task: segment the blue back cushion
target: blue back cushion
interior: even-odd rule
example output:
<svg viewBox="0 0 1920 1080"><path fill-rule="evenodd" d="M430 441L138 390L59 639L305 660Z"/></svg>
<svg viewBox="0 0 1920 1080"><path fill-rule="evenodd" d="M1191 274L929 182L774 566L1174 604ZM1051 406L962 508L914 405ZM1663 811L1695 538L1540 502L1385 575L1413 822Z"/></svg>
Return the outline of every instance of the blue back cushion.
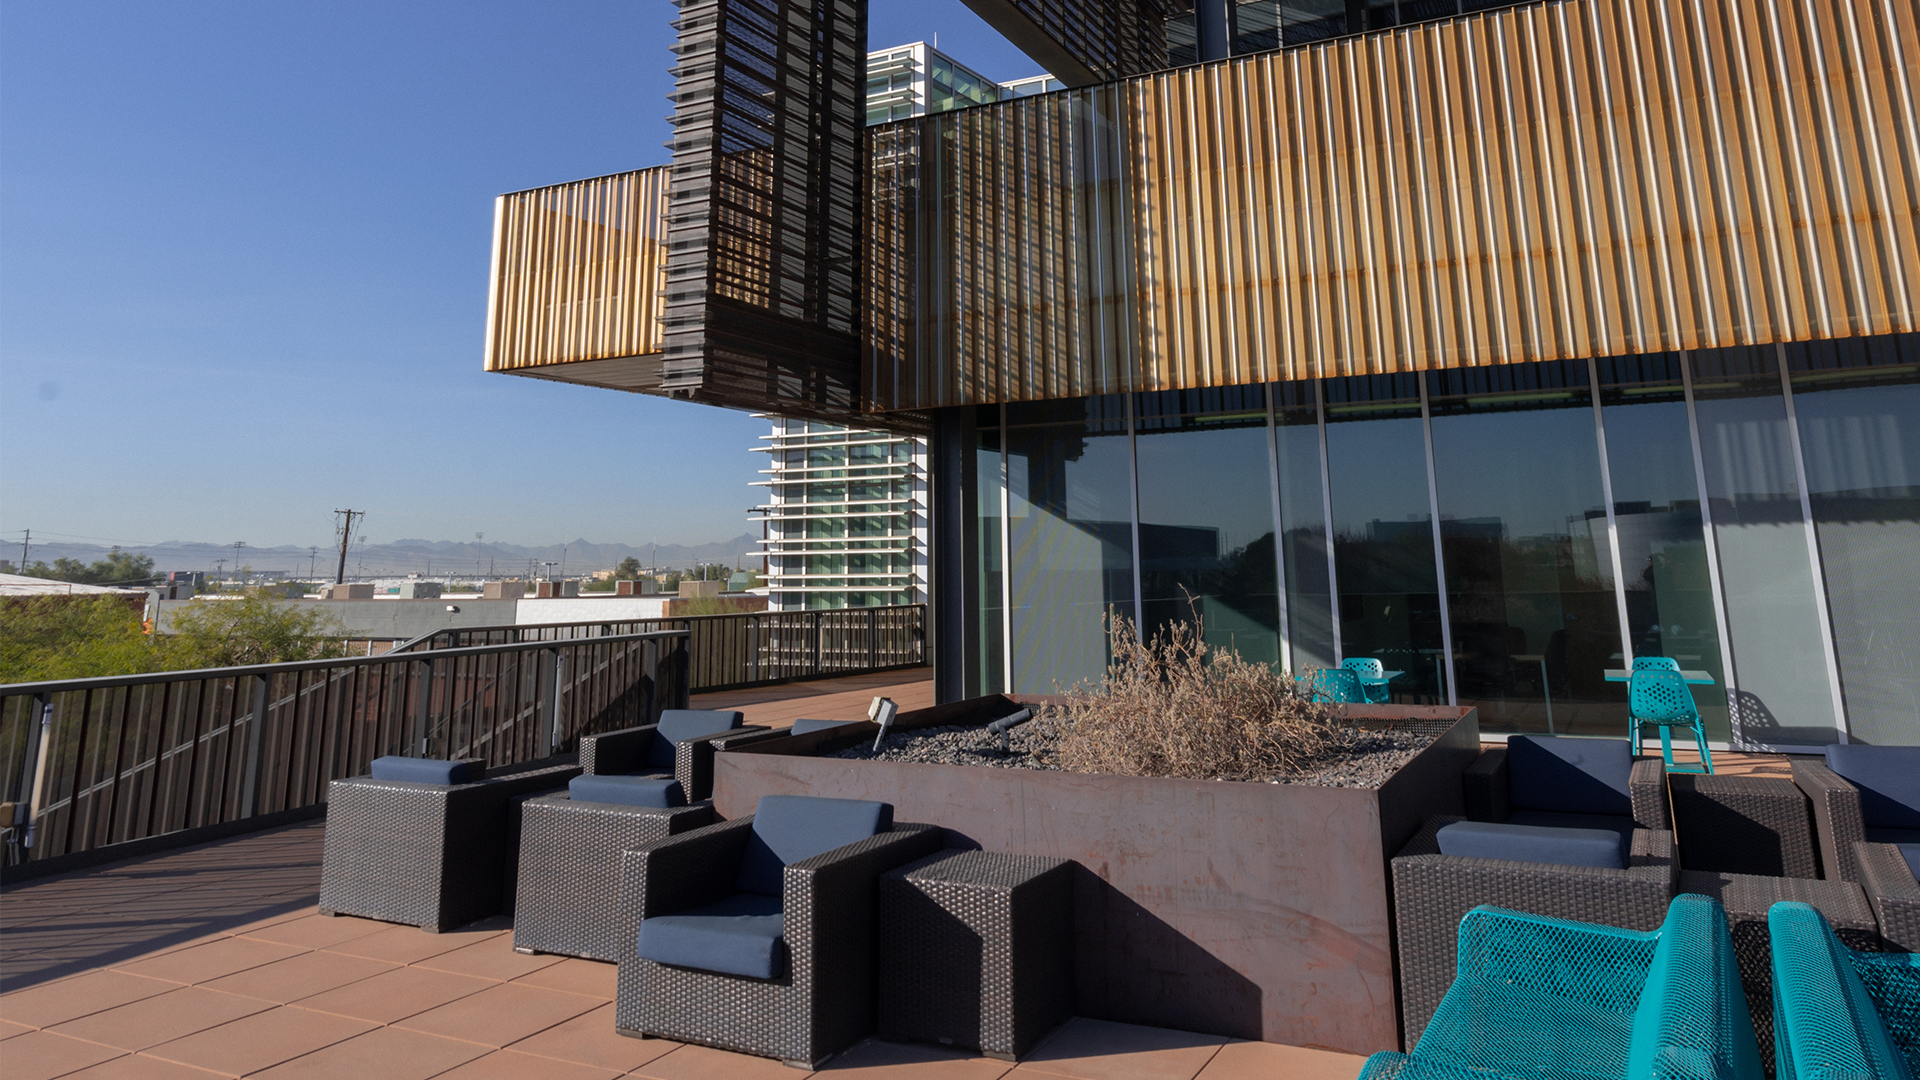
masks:
<svg viewBox="0 0 1920 1080"><path fill-rule="evenodd" d="M676 763L676 744L688 739L741 727L743 714L737 711L683 710L664 710L661 715L658 726L649 748L648 765L672 771Z"/></svg>
<svg viewBox="0 0 1920 1080"><path fill-rule="evenodd" d="M1826 766L1859 789L1863 823L1870 828L1920 829L1920 746L1876 746L1860 744L1836 744L1825 747Z"/></svg>
<svg viewBox="0 0 1920 1080"><path fill-rule="evenodd" d="M669 808L687 805L684 792L679 782L670 778L617 775L580 775L569 781L569 796L575 801L598 802L642 807Z"/></svg>
<svg viewBox="0 0 1920 1080"><path fill-rule="evenodd" d="M644 919L638 931L637 956L656 962L745 977L771 979L782 974L786 965L781 900L752 894L738 894L715 903L681 913Z"/></svg>
<svg viewBox="0 0 1920 1080"><path fill-rule="evenodd" d="M1632 810L1629 787L1633 755L1626 740L1559 737L1515 736L1508 743L1509 797L1513 808L1556 812L1631 816Z"/></svg>
<svg viewBox="0 0 1920 1080"><path fill-rule="evenodd" d="M800 796L762 796L757 806L749 839L736 880L738 890L773 897L782 896L783 868L788 865L892 829L892 805L880 802Z"/></svg>
<svg viewBox="0 0 1920 1080"><path fill-rule="evenodd" d="M377 780L410 782L448 786L477 782L483 778L483 771L470 761L450 761L399 756L384 756L371 761L370 778Z"/></svg>
<svg viewBox="0 0 1920 1080"><path fill-rule="evenodd" d="M852 722L837 720L809 719L797 719L792 723L791 734L798 735L845 725Z"/></svg>
<svg viewBox="0 0 1920 1080"><path fill-rule="evenodd" d="M1616 831L1473 822L1456 822L1440 828L1436 837L1442 855L1615 869L1625 869L1626 861L1622 835Z"/></svg>

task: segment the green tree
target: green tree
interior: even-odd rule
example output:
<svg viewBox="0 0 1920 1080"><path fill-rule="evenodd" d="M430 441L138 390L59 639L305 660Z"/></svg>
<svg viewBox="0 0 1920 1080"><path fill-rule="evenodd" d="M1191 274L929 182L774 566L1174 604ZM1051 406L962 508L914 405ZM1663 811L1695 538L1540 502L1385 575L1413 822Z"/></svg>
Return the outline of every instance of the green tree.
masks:
<svg viewBox="0 0 1920 1080"><path fill-rule="evenodd" d="M174 612L167 647L169 666L177 669L234 666L344 657L346 628L328 613L298 605L275 601L255 592L235 600L195 601Z"/></svg>
<svg viewBox="0 0 1920 1080"><path fill-rule="evenodd" d="M140 610L118 596L48 596L6 601L0 608L0 683L84 678L163 671L169 666L165 643L157 643L144 633Z"/></svg>
<svg viewBox="0 0 1920 1080"><path fill-rule="evenodd" d="M153 577L154 560L150 556L125 552L115 546L106 557L88 565L69 557L57 558L51 566L40 560L20 572L28 576L82 584L139 586L148 583Z"/></svg>
<svg viewBox="0 0 1920 1080"><path fill-rule="evenodd" d="M642 575L642 568L636 557L628 556L617 564L614 575L615 579L626 580L638 580Z"/></svg>

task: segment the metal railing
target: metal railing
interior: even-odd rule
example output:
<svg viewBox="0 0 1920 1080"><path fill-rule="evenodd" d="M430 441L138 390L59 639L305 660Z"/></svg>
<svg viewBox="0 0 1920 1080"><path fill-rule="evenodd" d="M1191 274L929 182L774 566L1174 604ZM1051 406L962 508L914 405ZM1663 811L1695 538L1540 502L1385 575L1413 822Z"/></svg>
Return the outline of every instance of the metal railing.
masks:
<svg viewBox="0 0 1920 1080"><path fill-rule="evenodd" d="M663 709L687 705L690 631L671 627L643 631L385 653L377 656L35 683L0 684L0 803L10 804L8 861L41 860L104 846L320 804L332 779L365 774L372 759L386 754L482 759L491 768L544 758L576 747L580 735L652 722Z"/></svg>
<svg viewBox="0 0 1920 1080"><path fill-rule="evenodd" d="M891 606L803 611L746 613L654 619L586 621L556 624L508 625L443 629L397 646L387 655L481 645L512 643L593 640L613 635L672 629L690 634L689 691L695 693L800 679L860 673L926 664L925 604Z"/></svg>

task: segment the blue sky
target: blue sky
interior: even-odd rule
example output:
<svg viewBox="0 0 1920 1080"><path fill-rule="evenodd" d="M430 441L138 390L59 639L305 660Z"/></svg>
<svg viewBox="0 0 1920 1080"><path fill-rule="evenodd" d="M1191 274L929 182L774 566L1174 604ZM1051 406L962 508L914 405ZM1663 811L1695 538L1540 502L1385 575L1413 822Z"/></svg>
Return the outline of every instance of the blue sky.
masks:
<svg viewBox="0 0 1920 1080"><path fill-rule="evenodd" d="M480 371L493 196L500 192L665 163L672 7L663 0L256 3L10 1L0 19L0 551L29 527L39 539L246 541L254 545L327 543L336 507L366 508L369 538L464 539L479 531L500 542L710 542L746 532L759 456L745 451L766 428L743 413ZM1007 80L1040 70L954 0L875 0L869 19L873 47L929 38L988 76Z"/></svg>

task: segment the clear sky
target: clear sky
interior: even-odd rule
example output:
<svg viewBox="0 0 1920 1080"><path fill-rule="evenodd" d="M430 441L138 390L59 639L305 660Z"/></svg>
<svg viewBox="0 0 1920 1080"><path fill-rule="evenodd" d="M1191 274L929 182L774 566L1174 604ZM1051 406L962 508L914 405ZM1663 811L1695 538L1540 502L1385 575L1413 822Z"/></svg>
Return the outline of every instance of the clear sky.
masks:
<svg viewBox="0 0 1920 1080"><path fill-rule="evenodd" d="M664 0L214 1L11 0L0 7L0 545L31 527L36 538L134 543L243 539L256 546L327 543L336 506L368 510L367 537L553 542L709 542L744 533L760 456L746 451L767 428L741 412L481 372L493 197L501 192L666 163L673 7ZM869 21L873 48L929 38L984 74L1004 81L1040 70L954 0L874 0Z"/></svg>

